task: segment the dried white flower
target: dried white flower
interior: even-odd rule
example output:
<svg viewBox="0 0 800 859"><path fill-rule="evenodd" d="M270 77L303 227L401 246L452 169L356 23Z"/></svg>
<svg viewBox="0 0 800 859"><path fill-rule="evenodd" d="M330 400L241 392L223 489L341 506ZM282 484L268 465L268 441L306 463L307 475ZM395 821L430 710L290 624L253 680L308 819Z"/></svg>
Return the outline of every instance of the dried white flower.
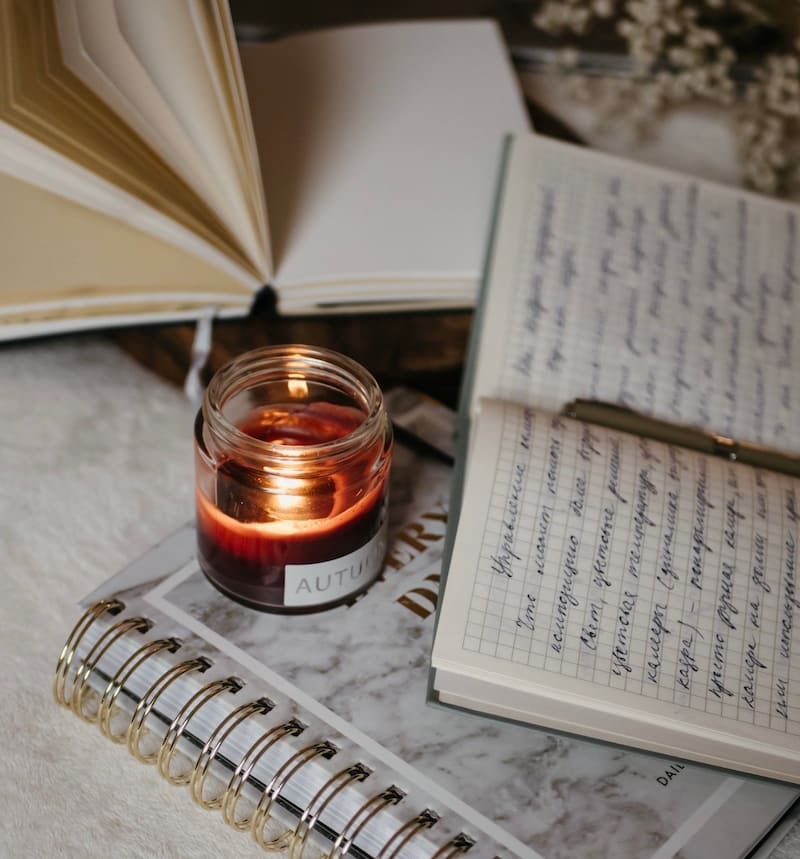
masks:
<svg viewBox="0 0 800 859"><path fill-rule="evenodd" d="M599 18L609 18L614 14L615 6L613 0L593 0L592 7L592 12Z"/></svg>
<svg viewBox="0 0 800 859"><path fill-rule="evenodd" d="M533 19L535 25L551 34L586 33L594 22L614 17L615 30L625 42L633 70L631 89L602 107L609 121L615 112L625 111L626 119L641 130L663 109L698 99L724 105L738 105L737 133L745 177L754 187L773 194L781 184L800 183L797 144L800 131L800 38L792 52L764 56L751 81L738 87L731 72L737 60L736 51L712 25L714 11L734 10L753 23L772 23L764 0L587 0L542 0ZM571 86L572 97L588 96L585 81L577 77ZM577 55L568 55L573 68L577 63ZM569 65L559 59L559 68L565 69Z"/></svg>

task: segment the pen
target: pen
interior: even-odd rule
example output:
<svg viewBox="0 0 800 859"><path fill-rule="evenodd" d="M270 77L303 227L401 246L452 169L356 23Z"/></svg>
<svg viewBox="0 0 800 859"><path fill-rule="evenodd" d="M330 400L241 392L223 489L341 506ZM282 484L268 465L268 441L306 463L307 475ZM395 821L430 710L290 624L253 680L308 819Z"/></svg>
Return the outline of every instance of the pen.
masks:
<svg viewBox="0 0 800 859"><path fill-rule="evenodd" d="M800 478L800 457L745 442L740 442L728 437L697 428L675 424L647 416L621 405L585 399L576 399L565 406L561 413L567 417L666 443L748 464L755 467L779 472Z"/></svg>

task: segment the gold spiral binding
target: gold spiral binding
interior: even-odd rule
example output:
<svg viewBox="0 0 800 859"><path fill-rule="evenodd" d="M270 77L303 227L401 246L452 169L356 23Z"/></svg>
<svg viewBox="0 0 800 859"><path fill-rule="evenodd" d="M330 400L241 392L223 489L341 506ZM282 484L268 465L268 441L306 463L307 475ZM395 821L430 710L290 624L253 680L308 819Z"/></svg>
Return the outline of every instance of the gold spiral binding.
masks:
<svg viewBox="0 0 800 859"><path fill-rule="evenodd" d="M269 713L276 705L265 696L235 708L220 721L206 741L191 770L173 776L170 766L178 743L189 722L208 701L225 690L236 692L245 685L236 676L209 682L185 701L172 721L157 751L145 754L139 750L146 719L163 692L181 676L191 671L206 671L212 664L205 656L183 661L161 674L140 699L126 730L118 735L110 728L114 702L133 674L144 662L162 650L176 651L182 644L177 638L161 639L144 644L123 662L105 688L95 713L85 712L84 700L92 673L115 642L133 630L143 633L151 629L154 623L146 617L121 618L103 631L74 671L69 689L67 685L74 657L88 630L105 614L116 616L126 607L119 599L102 599L89 606L71 630L60 653L54 673L52 691L57 704L71 709L86 722L98 721L102 732L117 743L127 741L130 752L144 763L157 762L161 774L172 784L190 784L193 799L206 809L221 808L224 820L236 830L250 829L255 841L268 851L289 848L288 859L303 859L309 836L325 809L350 783L365 780L372 772L361 763L350 765L329 778L305 807L296 826L269 840L263 836L274 803L294 775L315 757L333 758L338 749L327 740L315 743L294 753L276 770L249 817L237 818L236 809L243 788L256 764L270 748L286 736L299 736L306 726L294 718L265 732L249 747L236 767L224 791L209 800L204 797L204 784L210 767L226 739L251 715ZM320 859L344 859L360 833L380 811L403 800L405 793L393 785L363 802L342 828L329 851ZM439 819L437 812L427 809L395 830L374 859L398 859L409 842L422 830L432 827ZM438 849L429 859L454 859L470 850L476 841L462 832Z"/></svg>
<svg viewBox="0 0 800 859"><path fill-rule="evenodd" d="M460 833L453 838L439 849L430 859L452 859L460 854L466 853L475 843L474 839L462 833Z"/></svg>
<svg viewBox="0 0 800 859"><path fill-rule="evenodd" d="M103 656L117 640L134 630L144 633L152 627L152 623L148 618L140 617L134 617L118 621L106 630L94 644L76 670L69 700L69 705L73 712L85 721L92 723L98 719L98 711L89 714L84 711L84 696L89 688L88 681Z"/></svg>
<svg viewBox="0 0 800 859"><path fill-rule="evenodd" d="M157 760L160 749L153 752L145 753L141 751L140 744L145 731L144 727L148 716L155 706L160 697L172 683L182 676L195 671L204 672L213 665L210 660L204 657L197 657L183 661L165 670L148 689L140 699L123 736L132 755L143 763L150 764Z"/></svg>
<svg viewBox="0 0 800 859"><path fill-rule="evenodd" d="M263 697L241 705L229 713L216 727L204 745L195 763L190 776L190 789L194 800L203 807L210 810L221 807L224 791L210 799L205 799L203 794L205 778L212 763L222 745L229 735L243 722L252 715L269 713L275 706L273 702L267 698Z"/></svg>
<svg viewBox="0 0 800 859"><path fill-rule="evenodd" d="M286 736L298 736L306 727L296 719L292 719L287 722L273 728L260 736L248 749L237 766L223 794L221 802L221 809L224 820L236 830L246 830L250 825L250 815L240 819L236 817L236 808L243 788L253 768L266 751Z"/></svg>
<svg viewBox="0 0 800 859"><path fill-rule="evenodd" d="M148 659L157 653L167 650L174 652L180 647L180 641L173 638L152 640L141 646L122 663L106 686L101 696L97 712L95 717L103 734L114 742L124 742L126 733L117 734L113 733L110 722L113 715L113 706L118 696L133 673ZM148 619L148 625L152 625Z"/></svg>
<svg viewBox="0 0 800 859"><path fill-rule="evenodd" d="M157 753L157 765L160 773L168 782L174 785L183 785L189 783L191 777L192 769L174 776L171 771L171 763L179 740L191 720L202 707L219 694L225 691L238 692L243 688L244 684L239 678L231 676L220 680L211 681L191 696L183 705L170 724ZM210 661L206 659L207 667L211 665Z"/></svg>
<svg viewBox="0 0 800 859"><path fill-rule="evenodd" d="M389 806L399 804L406 794L397 787L393 785L366 801L351 817L345 825L334 842L329 853L324 855L323 859L342 859L349 851L358 835L362 830L380 811Z"/></svg>
<svg viewBox="0 0 800 859"><path fill-rule="evenodd" d="M329 740L322 740L296 752L277 769L259 798L250 823L250 832L257 845L267 850L281 850L288 845L294 833L295 829L287 829L275 838L264 838L264 828L271 818L272 804L289 782L291 778L309 762L318 757L331 758L339 751Z"/></svg>
<svg viewBox="0 0 800 859"><path fill-rule="evenodd" d="M337 754L338 750L329 740L324 740L301 749L293 755L278 768L261 794L251 819L250 831L257 844L266 850L280 850L287 847L295 829L287 829L275 838L265 840L264 829L271 817L272 804L294 775L314 758L321 757L329 759Z"/></svg>
<svg viewBox="0 0 800 859"><path fill-rule="evenodd" d="M69 673L70 666L76 650L89 628L104 614L116 615L125 608L124 603L116 599L103 599L92 604L81 616L69 634L59 656L53 680L53 694L57 703L62 706L69 707L70 703L65 693L66 680Z"/></svg>
<svg viewBox="0 0 800 859"><path fill-rule="evenodd" d="M360 762L347 767L331 777L319 790L305 808L293 833L289 847L289 859L302 859L309 833L315 826L320 816L332 800L349 784L355 781L363 781L371 774L371 770Z"/></svg>
<svg viewBox="0 0 800 859"><path fill-rule="evenodd" d="M418 815L408 821L393 834L380 850L375 859L395 859L400 856L403 849L419 831L432 827L441 817L431 809L425 809Z"/></svg>

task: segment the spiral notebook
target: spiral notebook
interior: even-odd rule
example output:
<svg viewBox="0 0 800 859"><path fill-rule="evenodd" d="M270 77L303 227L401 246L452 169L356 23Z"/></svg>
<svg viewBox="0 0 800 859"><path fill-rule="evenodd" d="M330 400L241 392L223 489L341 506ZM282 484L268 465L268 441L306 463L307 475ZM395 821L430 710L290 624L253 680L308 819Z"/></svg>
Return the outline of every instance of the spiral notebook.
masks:
<svg viewBox="0 0 800 859"><path fill-rule="evenodd" d="M62 652L53 688L58 700L98 727L199 802L267 848L287 848L290 856L419 857L557 857L612 856L621 859L747 855L798 796L795 789L450 710L426 704L426 689L451 469L435 458L397 444L391 487L390 549L383 577L355 604L301 617L263 614L232 603L207 584L194 559L194 534L191 524L172 535L82 601L86 610ZM408 428L431 441L448 440L453 416L445 410L405 399Z"/></svg>

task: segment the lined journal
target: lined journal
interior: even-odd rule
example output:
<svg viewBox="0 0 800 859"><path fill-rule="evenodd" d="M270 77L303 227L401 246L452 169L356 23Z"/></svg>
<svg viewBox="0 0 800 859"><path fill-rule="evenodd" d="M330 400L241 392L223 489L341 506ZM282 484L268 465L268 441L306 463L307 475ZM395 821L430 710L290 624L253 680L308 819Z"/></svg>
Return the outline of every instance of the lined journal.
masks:
<svg viewBox="0 0 800 859"><path fill-rule="evenodd" d="M800 709L797 568L799 461L796 435L800 366L793 321L800 270L797 251L798 206L542 138L527 135L510 141L465 387L459 488L450 525L453 543L433 651L433 688L441 701L542 726L792 782L800 782Z"/></svg>

